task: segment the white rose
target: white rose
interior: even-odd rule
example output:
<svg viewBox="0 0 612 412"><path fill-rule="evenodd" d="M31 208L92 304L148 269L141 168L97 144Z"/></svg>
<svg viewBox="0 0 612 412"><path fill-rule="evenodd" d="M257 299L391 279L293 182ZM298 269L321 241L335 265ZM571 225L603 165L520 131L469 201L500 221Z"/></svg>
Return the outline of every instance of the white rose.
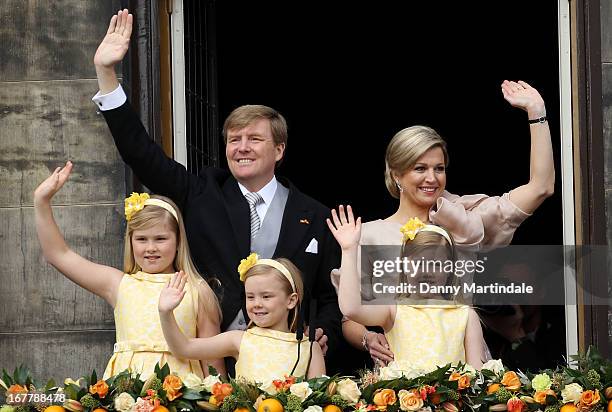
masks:
<svg viewBox="0 0 612 412"><path fill-rule="evenodd" d="M432 412L432 411L431 407L427 406L427 407L420 408L417 412Z"/></svg>
<svg viewBox="0 0 612 412"><path fill-rule="evenodd" d="M183 384L188 388L196 390L200 390L204 389L203 380L198 376L192 373L189 373L183 380Z"/></svg>
<svg viewBox="0 0 612 412"><path fill-rule="evenodd" d="M290 386L290 392L294 395L300 398L301 401L304 401L311 393L312 395L312 388L311 390L307 382L300 382L302 383L297 383Z"/></svg>
<svg viewBox="0 0 612 412"><path fill-rule="evenodd" d="M358 403L361 393L357 385L353 380L347 378L338 382L336 390L338 395L340 395L342 399L352 403Z"/></svg>
<svg viewBox="0 0 612 412"><path fill-rule="evenodd" d="M310 406L303 411L305 412L321 412L323 411L322 407L317 405L312 405L314 406Z"/></svg>
<svg viewBox="0 0 612 412"><path fill-rule="evenodd" d="M419 368L411 367L401 371L403 376L409 379L414 379L414 378L422 376L434 370L435 368L430 370L426 370Z"/></svg>
<svg viewBox="0 0 612 412"><path fill-rule="evenodd" d="M135 403L135 401L131 395L126 392L123 392L114 399L114 405L116 410L122 412L129 412Z"/></svg>
<svg viewBox="0 0 612 412"><path fill-rule="evenodd" d="M483 364L482 368L480 369L486 369L491 371L497 374L503 371L504 370L504 366L500 358L495 360L490 360Z"/></svg>
<svg viewBox="0 0 612 412"><path fill-rule="evenodd" d="M399 367L396 362L390 362L388 365L380 369L379 373L380 379L385 380L396 379L401 377L402 375L402 371Z"/></svg>
<svg viewBox="0 0 612 412"><path fill-rule="evenodd" d="M277 394L277 390L275 385L274 385L272 380L269 380L262 382L259 387L261 390L269 394L270 395L275 395Z"/></svg>
<svg viewBox="0 0 612 412"><path fill-rule="evenodd" d="M222 383L219 377L219 375L209 375L204 379L202 383L204 387L205 391L212 392L212 388L214 384L218 383Z"/></svg>
<svg viewBox="0 0 612 412"><path fill-rule="evenodd" d="M468 374L472 377L475 377L477 373L476 369L471 365L469 364L465 364L463 367L463 371Z"/></svg>
<svg viewBox="0 0 612 412"><path fill-rule="evenodd" d="M572 383L565 386L561 392L563 403L568 403L570 402L577 403L580 399L583 389L578 383Z"/></svg>

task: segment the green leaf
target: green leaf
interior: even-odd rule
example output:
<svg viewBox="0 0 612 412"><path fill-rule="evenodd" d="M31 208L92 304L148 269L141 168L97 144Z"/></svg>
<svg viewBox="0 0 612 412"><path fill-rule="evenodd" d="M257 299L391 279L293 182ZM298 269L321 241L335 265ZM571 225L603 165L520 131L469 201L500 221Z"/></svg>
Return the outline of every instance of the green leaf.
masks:
<svg viewBox="0 0 612 412"><path fill-rule="evenodd" d="M201 400L205 399L205 396L203 395L198 391L191 389L188 388L183 391L183 394L182 399L189 400Z"/></svg>
<svg viewBox="0 0 612 412"><path fill-rule="evenodd" d="M94 385L97 381L97 375L95 369L92 372L89 385Z"/></svg>
<svg viewBox="0 0 612 412"><path fill-rule="evenodd" d="M50 389L55 387L57 386L55 381L53 380L55 379L50 379L46 384L44 388L44 390L45 392L50 390Z"/></svg>
<svg viewBox="0 0 612 412"><path fill-rule="evenodd" d="M170 374L170 370L168 365L167 363L161 368L160 373L158 376L162 382L163 382L166 377Z"/></svg>
<svg viewBox="0 0 612 412"><path fill-rule="evenodd" d="M208 367L208 374L211 375L219 375L219 374L216 368L213 366L209 364Z"/></svg>

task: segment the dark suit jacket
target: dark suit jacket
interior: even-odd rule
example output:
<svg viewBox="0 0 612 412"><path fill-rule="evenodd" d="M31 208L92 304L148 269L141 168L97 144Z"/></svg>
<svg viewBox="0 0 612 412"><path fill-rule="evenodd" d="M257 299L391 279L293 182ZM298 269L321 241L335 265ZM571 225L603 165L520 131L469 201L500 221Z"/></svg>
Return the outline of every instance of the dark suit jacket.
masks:
<svg viewBox="0 0 612 412"><path fill-rule="evenodd" d="M205 168L197 175L187 172L183 166L165 155L160 147L150 139L139 118L127 101L123 106L103 113L122 158L145 185L155 193L167 196L177 203L183 214L189 245L194 262L203 276L216 278L221 281L223 290L221 303L223 314L222 330L230 324L244 304L244 288L236 271L240 261L250 253L250 217L249 206L236 181L229 171L212 167ZM328 358L334 351L341 336L340 315L336 294L330 280L330 270L339 267L340 259L339 248L326 225L325 219L329 216L329 209L301 192L287 180L279 178L279 182L290 189L283 217L282 225L274 257L284 257L290 259L302 272L306 292L317 300L317 315L311 325L323 328L329 339ZM305 250L313 238L318 241L318 254L306 253ZM309 312L307 296L304 303L306 317Z"/></svg>

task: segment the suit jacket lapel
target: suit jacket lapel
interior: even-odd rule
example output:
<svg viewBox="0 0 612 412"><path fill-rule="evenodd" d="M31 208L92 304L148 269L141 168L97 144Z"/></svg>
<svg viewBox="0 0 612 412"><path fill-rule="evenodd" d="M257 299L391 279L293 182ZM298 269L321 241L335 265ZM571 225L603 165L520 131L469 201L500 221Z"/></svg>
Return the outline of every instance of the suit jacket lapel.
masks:
<svg viewBox="0 0 612 412"><path fill-rule="evenodd" d="M248 203L242 194L235 179L231 178L224 183L222 190L226 201L225 204L238 248L240 258L246 258L250 252L250 215ZM223 234L218 235L223 237Z"/></svg>
<svg viewBox="0 0 612 412"><path fill-rule="evenodd" d="M281 229L276 249L274 255L276 257L284 257L291 258L298 252L300 247L304 244L303 240L307 233L313 220L314 210L303 207L301 203L301 194L294 186L289 183L289 193L283 216Z"/></svg>

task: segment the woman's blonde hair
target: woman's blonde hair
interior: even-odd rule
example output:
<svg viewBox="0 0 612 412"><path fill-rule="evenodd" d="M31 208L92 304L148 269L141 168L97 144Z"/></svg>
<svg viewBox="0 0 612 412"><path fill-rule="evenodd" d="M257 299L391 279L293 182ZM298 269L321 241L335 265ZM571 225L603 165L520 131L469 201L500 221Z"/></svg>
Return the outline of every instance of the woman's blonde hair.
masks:
<svg viewBox="0 0 612 412"><path fill-rule="evenodd" d="M274 260L283 265L288 271L294 282L296 290L294 291L287 277L274 267L263 264L253 266L245 273L245 281L250 277L272 273L283 283L284 291L287 295L291 295L292 293L296 293L298 297L298 301L295 307L288 312L288 319L289 330L292 332L296 332L298 324L298 317L304 293L303 281L300 270L289 260L285 258L277 258L272 260ZM249 325L250 327L252 324L252 320Z"/></svg>
<svg viewBox="0 0 612 412"><path fill-rule="evenodd" d="M393 174L400 175L413 166L421 156L434 147L440 147L443 151L446 167L449 161L446 143L434 129L424 126L413 126L404 129L397 133L391 140L387 147L385 157L385 184L390 194L395 198L400 198L400 192Z"/></svg>
<svg viewBox="0 0 612 412"><path fill-rule="evenodd" d="M188 282L193 290L198 291L198 306L202 305L206 313L212 320L220 322L221 318L221 310L216 296L206 281L202 279L193 262L190 253L181 212L173 201L163 196L151 195L152 199L159 199L171 205L177 216L176 220L168 210L155 205L147 205L141 210L135 213L127 223L124 244L124 273L133 274L143 269L135 262L132 243L132 235L135 230L145 230L158 225L167 224L176 236L177 250L173 263L175 271L182 271L187 274Z"/></svg>

